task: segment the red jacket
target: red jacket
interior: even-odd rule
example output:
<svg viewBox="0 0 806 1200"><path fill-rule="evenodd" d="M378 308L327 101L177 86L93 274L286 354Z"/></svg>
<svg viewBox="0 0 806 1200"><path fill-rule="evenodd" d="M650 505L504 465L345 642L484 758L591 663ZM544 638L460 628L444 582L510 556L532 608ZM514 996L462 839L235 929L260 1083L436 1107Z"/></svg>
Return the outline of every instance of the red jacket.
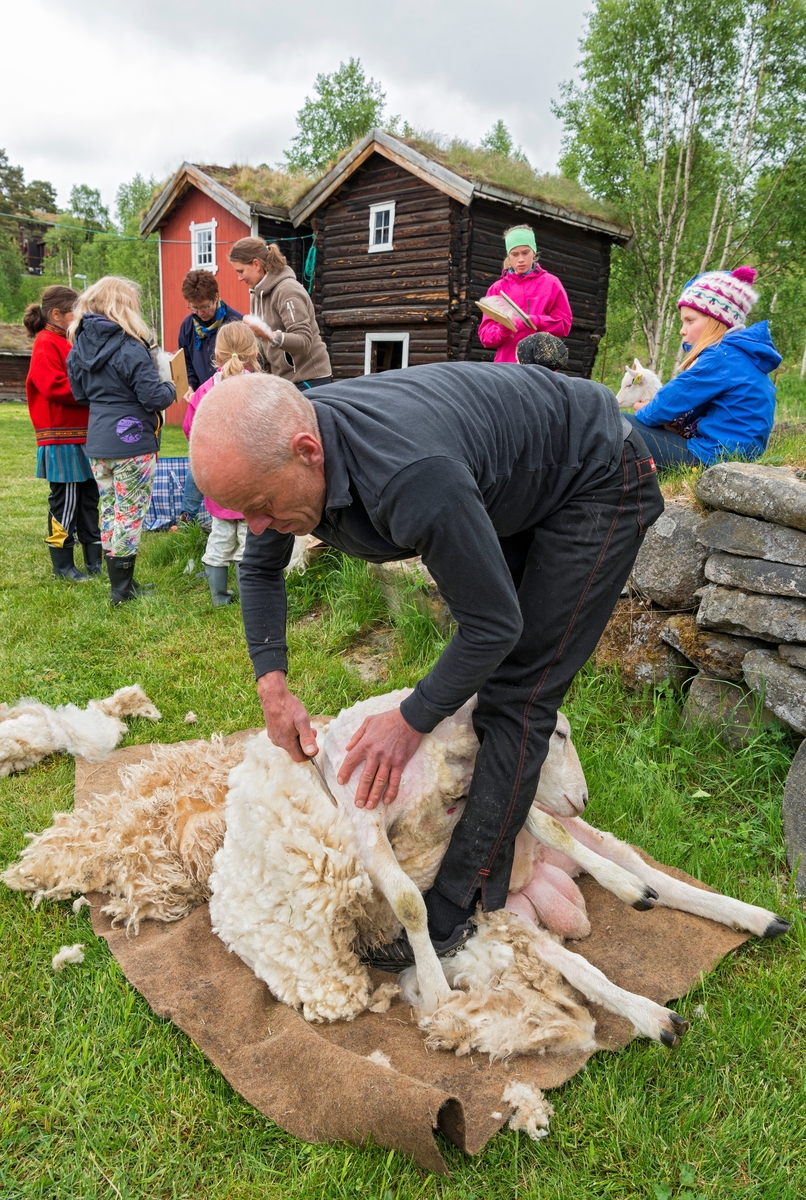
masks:
<svg viewBox="0 0 806 1200"><path fill-rule="evenodd" d="M488 289L487 295L495 295L502 291L506 292L531 319L537 330L547 332L561 338L569 334L572 323L572 314L566 293L559 279L536 264L532 271L521 275L508 271ZM483 346L496 349L495 362L516 362L516 347L518 342L535 331L516 318L517 329L513 332L485 314L479 326L479 337Z"/></svg>
<svg viewBox="0 0 806 1200"><path fill-rule="evenodd" d="M68 338L46 328L37 335L34 342L26 387L29 413L36 432L37 445L68 444L85 444L89 417L89 406L80 404L73 398L66 370L66 360L71 348Z"/></svg>

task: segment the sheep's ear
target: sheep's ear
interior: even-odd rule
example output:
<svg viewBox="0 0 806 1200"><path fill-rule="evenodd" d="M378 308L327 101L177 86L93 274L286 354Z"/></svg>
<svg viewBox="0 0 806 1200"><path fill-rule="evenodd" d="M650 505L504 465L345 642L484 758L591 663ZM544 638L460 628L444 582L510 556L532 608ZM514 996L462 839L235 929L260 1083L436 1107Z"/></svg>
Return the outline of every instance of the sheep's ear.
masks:
<svg viewBox="0 0 806 1200"><path fill-rule="evenodd" d="M638 373L642 372L643 369L638 359L635 357L633 367L634 365L634 370Z"/></svg>

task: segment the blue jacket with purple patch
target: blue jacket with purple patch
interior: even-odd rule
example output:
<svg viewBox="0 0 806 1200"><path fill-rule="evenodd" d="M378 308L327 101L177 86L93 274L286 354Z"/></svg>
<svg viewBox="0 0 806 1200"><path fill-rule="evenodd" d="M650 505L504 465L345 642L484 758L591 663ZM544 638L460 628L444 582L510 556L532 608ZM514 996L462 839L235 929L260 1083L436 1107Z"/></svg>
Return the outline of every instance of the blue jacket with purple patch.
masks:
<svg viewBox="0 0 806 1200"><path fill-rule="evenodd" d="M661 426L689 413L695 432L688 442L688 449L707 466L724 458L755 459L765 450L773 424L777 390L769 376L782 360L772 341L767 320L746 328L727 332L719 342L706 348L689 368L661 388L646 406L635 413L636 422L648 426Z"/></svg>
<svg viewBox="0 0 806 1200"><path fill-rule="evenodd" d="M157 452L159 448L159 432L163 423L162 411L175 401L174 384L161 381L150 352L144 342L126 333L119 325L97 314L87 313L80 320L67 361L67 372L74 398L80 403L89 404L90 412L85 450L89 457L115 459L131 458Z"/></svg>

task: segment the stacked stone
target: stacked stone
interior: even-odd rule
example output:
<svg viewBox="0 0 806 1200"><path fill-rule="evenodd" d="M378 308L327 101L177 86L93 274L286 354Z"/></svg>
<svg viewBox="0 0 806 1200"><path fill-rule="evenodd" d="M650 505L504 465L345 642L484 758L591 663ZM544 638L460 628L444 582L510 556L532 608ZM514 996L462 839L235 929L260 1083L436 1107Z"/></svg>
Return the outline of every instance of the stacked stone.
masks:
<svg viewBox="0 0 806 1200"><path fill-rule="evenodd" d="M690 704L736 700L736 684L762 700L765 710L799 732L806 735L806 485L790 468L731 462L706 469L695 485L696 496L715 511L700 523L696 537L707 552L704 567L706 585L699 590L700 602L695 621L678 618L669 622L663 636L700 668L701 676L692 683L694 694ZM715 679L733 685L732 694L714 683Z"/></svg>

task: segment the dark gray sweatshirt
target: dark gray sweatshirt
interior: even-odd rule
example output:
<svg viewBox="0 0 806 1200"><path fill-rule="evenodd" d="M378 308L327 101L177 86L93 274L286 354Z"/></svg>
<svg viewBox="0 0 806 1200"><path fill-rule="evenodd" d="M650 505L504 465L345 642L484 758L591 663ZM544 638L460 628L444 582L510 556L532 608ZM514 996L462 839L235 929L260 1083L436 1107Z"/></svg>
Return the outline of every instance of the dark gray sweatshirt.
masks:
<svg viewBox="0 0 806 1200"><path fill-rule="evenodd" d="M518 598L498 539L530 528L611 473L621 456L623 425L613 392L600 384L555 374L545 368L515 364L442 363L360 377L322 387L307 395L316 410L324 452L327 492L324 516L314 535L360 559L381 562L422 555L459 628L434 666L400 707L405 718L417 731L428 732L471 697L516 644L523 626ZM240 575L241 604L248 646L256 676L287 667L285 567L291 556L294 537L268 530L258 537L248 534Z"/></svg>

